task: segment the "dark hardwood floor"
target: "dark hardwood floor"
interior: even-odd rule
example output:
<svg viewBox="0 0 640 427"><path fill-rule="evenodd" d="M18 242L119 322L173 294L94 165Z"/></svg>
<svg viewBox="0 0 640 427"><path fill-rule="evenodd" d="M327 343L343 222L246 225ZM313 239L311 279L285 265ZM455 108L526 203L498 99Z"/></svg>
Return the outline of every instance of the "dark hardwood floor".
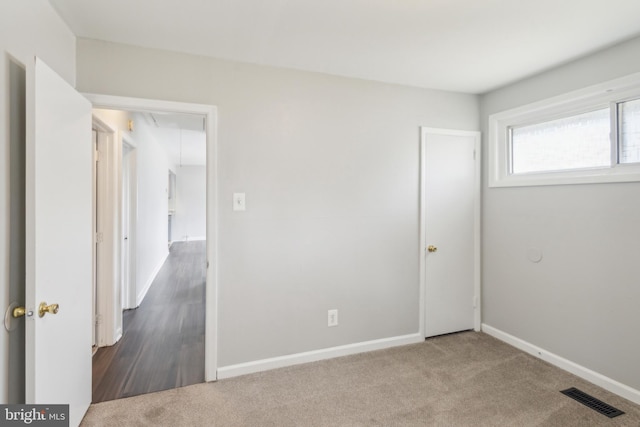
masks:
<svg viewBox="0 0 640 427"><path fill-rule="evenodd" d="M142 303L137 309L124 311L123 336L115 346L100 348L93 358L93 403L105 401L204 382L205 285L206 269L206 243L202 241L173 243L169 256L155 279Z"/></svg>

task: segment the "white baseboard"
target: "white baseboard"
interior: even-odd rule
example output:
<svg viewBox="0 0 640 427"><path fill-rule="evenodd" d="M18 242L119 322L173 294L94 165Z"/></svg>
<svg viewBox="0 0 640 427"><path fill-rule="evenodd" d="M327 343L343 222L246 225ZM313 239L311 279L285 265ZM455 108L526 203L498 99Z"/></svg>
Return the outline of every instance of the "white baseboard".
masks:
<svg viewBox="0 0 640 427"><path fill-rule="evenodd" d="M548 351L507 333L492 327L486 324L482 324L482 331L489 335L494 337L525 352L573 374L637 404L640 404L640 391L619 382Z"/></svg>
<svg viewBox="0 0 640 427"><path fill-rule="evenodd" d="M424 338L420 333L382 339L346 345L306 352L243 363L218 368L217 373L217 378L222 379L294 365L322 360L359 353L416 343L424 342Z"/></svg>
<svg viewBox="0 0 640 427"><path fill-rule="evenodd" d="M150 276L145 284L145 285L141 292L137 295L136 302L136 307L139 307L141 303L145 297L150 288L158 273L162 267L168 256L168 251L163 257Z"/></svg>

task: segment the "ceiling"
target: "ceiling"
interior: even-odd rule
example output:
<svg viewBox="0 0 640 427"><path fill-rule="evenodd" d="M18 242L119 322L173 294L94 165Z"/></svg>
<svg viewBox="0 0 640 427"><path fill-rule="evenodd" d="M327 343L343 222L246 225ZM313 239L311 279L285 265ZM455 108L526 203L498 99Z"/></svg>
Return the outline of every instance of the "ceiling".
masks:
<svg viewBox="0 0 640 427"><path fill-rule="evenodd" d="M206 165L206 144L205 117L200 115L156 112L147 112L143 113L130 113L134 119L134 132L140 126L145 126L147 131L152 134L154 138L164 149L170 162L177 166L201 166Z"/></svg>
<svg viewBox="0 0 640 427"><path fill-rule="evenodd" d="M571 60L640 34L640 1L634 0L243 0L49 0L77 36L140 46L184 52L232 60L319 72L413 86L472 93L482 93Z"/></svg>

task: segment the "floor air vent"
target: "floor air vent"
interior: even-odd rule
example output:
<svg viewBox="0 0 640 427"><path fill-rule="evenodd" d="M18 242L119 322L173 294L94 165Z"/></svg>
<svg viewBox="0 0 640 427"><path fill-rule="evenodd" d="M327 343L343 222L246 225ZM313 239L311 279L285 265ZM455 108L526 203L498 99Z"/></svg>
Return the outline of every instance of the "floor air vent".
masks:
<svg viewBox="0 0 640 427"><path fill-rule="evenodd" d="M599 400L576 388L573 387L560 392L563 394L602 414L610 418L612 418L624 414L624 412Z"/></svg>

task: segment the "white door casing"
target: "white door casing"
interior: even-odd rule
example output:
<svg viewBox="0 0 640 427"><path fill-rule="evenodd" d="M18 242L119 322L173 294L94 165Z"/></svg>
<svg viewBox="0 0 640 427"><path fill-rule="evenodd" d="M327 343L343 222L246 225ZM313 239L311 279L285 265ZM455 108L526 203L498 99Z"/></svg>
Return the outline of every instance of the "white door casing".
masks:
<svg viewBox="0 0 640 427"><path fill-rule="evenodd" d="M97 343L99 347L114 345L122 336L122 328L121 277L120 254L121 236L120 195L121 191L120 166L120 144L116 136L117 132L95 116L92 119L92 126L97 132L97 142L98 160L95 164L97 185L95 197L96 205L96 226L97 230L96 256L95 260L97 272L96 276L97 286Z"/></svg>
<svg viewBox="0 0 640 427"><path fill-rule="evenodd" d="M33 314L26 318L26 402L34 404L70 404L70 426L78 425L91 402L92 278L92 179L91 104L44 63L36 57L34 63L27 66L27 136L26 159L26 309ZM59 312L38 317L38 307L42 302L59 304Z"/></svg>
<svg viewBox="0 0 640 427"><path fill-rule="evenodd" d="M97 237L98 233L97 222L97 201L98 195L97 176L97 172L98 146L97 148L98 136L96 130L92 130L92 148L93 152L92 173L92 187L93 191L92 204L92 232L95 237L92 246L93 251L92 256L92 279L93 283L92 290L92 348L97 348L98 344L98 336L99 334L97 321L98 315L98 288L97 265L98 241Z"/></svg>
<svg viewBox="0 0 640 427"><path fill-rule="evenodd" d="M422 128L421 155L421 288L423 292L421 321L425 323L422 330L425 337L471 329L480 330L480 133L476 132Z"/></svg>

